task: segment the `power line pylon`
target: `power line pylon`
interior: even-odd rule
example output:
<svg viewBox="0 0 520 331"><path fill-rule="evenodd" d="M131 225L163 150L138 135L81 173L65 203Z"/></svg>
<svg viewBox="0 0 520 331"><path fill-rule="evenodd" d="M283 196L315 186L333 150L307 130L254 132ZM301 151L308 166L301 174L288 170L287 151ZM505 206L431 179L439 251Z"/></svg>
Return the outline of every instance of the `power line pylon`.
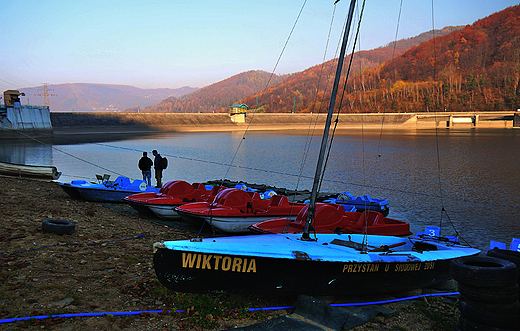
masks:
<svg viewBox="0 0 520 331"><path fill-rule="evenodd" d="M49 96L58 96L55 94L50 94L49 91L53 91L53 89L48 89L48 87L49 83L42 83L43 87L42 89L38 89L38 91L43 91L43 93L39 94L34 94L37 96L43 96L43 106L47 106L50 107Z"/></svg>

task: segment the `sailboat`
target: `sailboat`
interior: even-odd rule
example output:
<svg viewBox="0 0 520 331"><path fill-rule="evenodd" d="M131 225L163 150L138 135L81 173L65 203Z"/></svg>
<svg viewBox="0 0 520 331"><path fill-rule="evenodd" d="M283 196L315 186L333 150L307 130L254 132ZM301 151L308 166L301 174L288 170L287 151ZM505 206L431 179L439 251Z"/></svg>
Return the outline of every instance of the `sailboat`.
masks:
<svg viewBox="0 0 520 331"><path fill-rule="evenodd" d="M356 0L351 0L333 87L309 205L303 234L270 234L235 237L197 238L189 240L156 242L153 246L153 263L158 280L171 291L200 293L207 292L218 292L281 295L303 294L312 295L343 295L391 292L426 287L443 281L450 276L450 264L453 259L480 254L480 250L459 244L457 238L439 237L437 230L406 238L399 237L358 234L322 234L310 235L316 207L316 200L331 120Z"/></svg>

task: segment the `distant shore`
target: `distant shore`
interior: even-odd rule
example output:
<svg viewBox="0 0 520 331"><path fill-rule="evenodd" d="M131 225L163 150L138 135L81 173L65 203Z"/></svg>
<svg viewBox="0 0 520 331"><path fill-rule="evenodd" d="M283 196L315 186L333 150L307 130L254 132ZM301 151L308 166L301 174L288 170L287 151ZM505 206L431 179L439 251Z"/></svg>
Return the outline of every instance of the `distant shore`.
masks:
<svg viewBox="0 0 520 331"><path fill-rule="evenodd" d="M51 113L51 121L55 135L92 135L96 134L109 135L131 135L154 134L168 132L224 132L249 130L254 131L268 131L307 130L312 127L323 129L326 118L325 114L261 114L248 114L242 117L232 117L228 114L201 113L187 114L169 113L165 114L149 113ZM520 127L520 119L516 112L502 112L427 113L347 114L339 114L337 130L375 129L402 130L414 130L444 128L471 129L478 128L508 128Z"/></svg>

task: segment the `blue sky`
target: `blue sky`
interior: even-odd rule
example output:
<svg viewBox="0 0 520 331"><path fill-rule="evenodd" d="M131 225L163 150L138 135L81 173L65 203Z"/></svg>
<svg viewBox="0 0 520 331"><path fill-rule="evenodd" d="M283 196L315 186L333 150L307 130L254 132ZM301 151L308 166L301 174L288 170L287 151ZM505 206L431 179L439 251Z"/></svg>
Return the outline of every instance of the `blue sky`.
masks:
<svg viewBox="0 0 520 331"><path fill-rule="evenodd" d="M305 5L275 72L281 74L297 72L322 62L334 7L334 0L221 0L217 1L197 0L71 0L67 1L49 0L9 0L0 2L2 18L0 40L0 90L39 86L43 83L58 84L69 82L130 85L142 88L179 88L184 86L203 87L248 70L261 70L272 72L301 9ZM398 31L397 26L401 0L367 0L361 29L359 49L371 49L385 45L395 39L397 29L397 40L412 37L426 31L450 25L466 25L520 2L505 0L434 0L432 21L432 1L402 0L402 10ZM336 5L333 26L326 58L330 59L334 54L350 0L342 0Z"/></svg>

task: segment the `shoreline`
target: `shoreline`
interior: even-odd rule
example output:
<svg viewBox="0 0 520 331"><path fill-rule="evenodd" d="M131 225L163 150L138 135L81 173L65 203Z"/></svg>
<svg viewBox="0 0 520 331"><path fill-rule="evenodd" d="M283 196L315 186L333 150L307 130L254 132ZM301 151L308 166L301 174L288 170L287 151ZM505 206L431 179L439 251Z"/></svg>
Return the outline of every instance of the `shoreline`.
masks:
<svg viewBox="0 0 520 331"><path fill-rule="evenodd" d="M185 114L169 113L165 114L145 113L51 113L51 120L54 132L64 135L78 133L105 133L148 134L168 132L211 132L250 131L284 131L307 130L311 127L324 128L326 118L325 114L251 114L230 117L227 113L213 114L196 113L192 114ZM334 115L334 120L338 117L337 130L381 129L390 130L415 130L445 128L467 129L482 128L508 128L520 127L520 116L515 112L468 112L464 113L398 113L376 114L346 114Z"/></svg>
<svg viewBox="0 0 520 331"><path fill-rule="evenodd" d="M36 139L49 140L61 144L67 144L71 141L78 142L95 142L130 139L139 136L149 136L167 133L261 132L305 134L313 130L317 136L323 131L326 119L325 114L249 114L241 117L231 116L226 113L197 113L189 114L169 113L165 114L147 113L63 113L50 113L53 130L0 130L0 139ZM426 130L462 130L515 129L520 128L520 112L492 111L488 112L436 113L339 114L333 116L333 121L338 120L336 130L340 135L361 130L379 132L397 131L418 132Z"/></svg>
<svg viewBox="0 0 520 331"><path fill-rule="evenodd" d="M195 233L158 223L130 212L120 204L96 203L72 198L63 191L56 182L0 177L0 188L2 218L0 222L0 254L2 288L0 297L3 319L64 314L146 311L163 311L158 314L143 314L128 316L107 313L103 316L35 319L2 324L1 330L21 329L36 330L57 328L80 330L117 330L121 329L136 330L226 330L254 325L270 319L293 314L294 309L267 310L254 315L237 313L220 315L220 310L241 307L253 308L264 307L295 307L296 298L287 298L247 296L192 295L167 291L156 279L152 257L152 243L163 240L177 240L193 238ZM460 315L454 299L451 304L441 299L428 298L406 302L399 302L377 305L393 312L362 323L350 330L360 331L371 330L381 324L395 329L420 330L455 329ZM61 219L75 223L75 232L69 235L60 235L42 231L42 220ZM333 298L317 298L328 303L367 302L397 298L392 294ZM175 309L185 309L191 307L188 312L176 313ZM416 291L407 295L420 294Z"/></svg>

